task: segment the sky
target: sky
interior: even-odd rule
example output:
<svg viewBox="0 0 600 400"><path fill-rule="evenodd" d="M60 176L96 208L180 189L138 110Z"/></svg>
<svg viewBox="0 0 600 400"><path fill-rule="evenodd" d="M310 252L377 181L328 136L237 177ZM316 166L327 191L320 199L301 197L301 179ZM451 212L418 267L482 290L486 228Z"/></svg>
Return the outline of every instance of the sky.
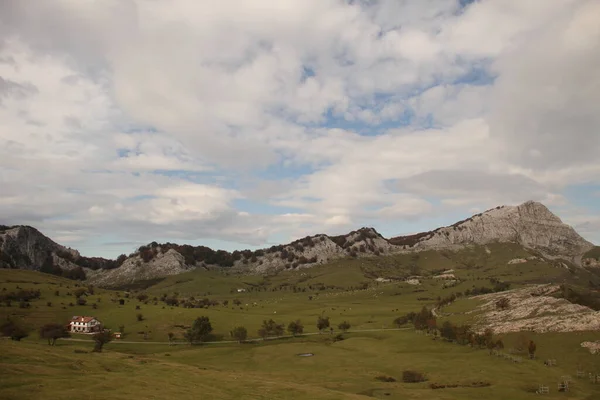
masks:
<svg viewBox="0 0 600 400"><path fill-rule="evenodd" d="M531 199L542 202L590 241L600 244L600 1L594 0L346 0L4 0L0 2L0 224L32 224L59 243L78 249L83 255L114 257L152 241L200 244L228 250L265 247L317 233L339 234L370 225L387 237L433 229L499 205L515 205Z"/></svg>

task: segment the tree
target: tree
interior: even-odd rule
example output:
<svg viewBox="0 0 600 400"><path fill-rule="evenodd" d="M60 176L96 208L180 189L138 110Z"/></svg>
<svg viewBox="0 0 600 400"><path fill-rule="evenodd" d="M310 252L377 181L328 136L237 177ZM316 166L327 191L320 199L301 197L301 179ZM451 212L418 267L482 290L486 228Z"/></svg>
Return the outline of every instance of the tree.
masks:
<svg viewBox="0 0 600 400"><path fill-rule="evenodd" d="M452 322L448 321L444 321L441 328L440 329L440 336L448 340L456 340L456 329Z"/></svg>
<svg viewBox="0 0 600 400"><path fill-rule="evenodd" d="M138 301L142 302L148 299L148 295L143 293L141 293L136 296L138 300Z"/></svg>
<svg viewBox="0 0 600 400"><path fill-rule="evenodd" d="M533 359L534 358L537 347L534 341L532 340L530 340L528 346L528 352L531 359Z"/></svg>
<svg viewBox="0 0 600 400"><path fill-rule="evenodd" d="M343 331L345 332L351 328L351 324L347 321L344 321L338 325L338 328Z"/></svg>
<svg viewBox="0 0 600 400"><path fill-rule="evenodd" d="M77 304L81 306L85 305L87 302L87 300L86 299L82 297L78 297L76 301Z"/></svg>
<svg viewBox="0 0 600 400"><path fill-rule="evenodd" d="M318 330L321 332L326 329L330 327L330 324L329 317L326 317L322 315L318 317L316 327L317 325Z"/></svg>
<svg viewBox="0 0 600 400"><path fill-rule="evenodd" d="M230 333L231 337L238 341L240 343L241 343L246 340L247 336L247 330L246 328L242 326L238 326L233 329Z"/></svg>
<svg viewBox="0 0 600 400"><path fill-rule="evenodd" d="M413 322L415 329L420 330L431 329L436 324L435 317L432 312L424 306L420 312L416 315Z"/></svg>
<svg viewBox="0 0 600 400"><path fill-rule="evenodd" d="M262 326L258 331L259 336L265 338L269 336L280 336L284 333L284 329L283 324L278 324L272 319L267 320L263 320Z"/></svg>
<svg viewBox="0 0 600 400"><path fill-rule="evenodd" d="M125 332L125 327L124 325L120 325L119 328L119 332L120 332L123 337Z"/></svg>
<svg viewBox="0 0 600 400"><path fill-rule="evenodd" d="M136 315L137 321L143 321L144 317L143 319L143 314L139 313Z"/></svg>
<svg viewBox="0 0 600 400"><path fill-rule="evenodd" d="M485 344L485 345L489 345L491 342L493 345L493 330L490 328L486 328L483 335L483 340Z"/></svg>
<svg viewBox="0 0 600 400"><path fill-rule="evenodd" d="M7 318L5 322L0 325L0 331L2 336L6 336L11 338L11 340L18 341L28 336L27 332L24 328L17 324L11 319Z"/></svg>
<svg viewBox="0 0 600 400"><path fill-rule="evenodd" d="M173 332L168 332L168 337L170 345L174 339L175 336Z"/></svg>
<svg viewBox="0 0 600 400"><path fill-rule="evenodd" d="M112 341L112 336L110 332L105 330L97 333L93 335L93 339L95 343L93 351L96 352L102 352L103 346L111 341Z"/></svg>
<svg viewBox="0 0 600 400"><path fill-rule="evenodd" d="M294 336L298 335L303 333L303 328L304 328L300 320L299 319L294 321L293 321L288 324L287 331Z"/></svg>
<svg viewBox="0 0 600 400"><path fill-rule="evenodd" d="M498 339L495 344L495 348L499 350L505 349L504 348L504 344L502 340L500 339Z"/></svg>
<svg viewBox="0 0 600 400"><path fill-rule="evenodd" d="M191 328L187 330L184 336L189 343L192 344L195 342L199 342L204 341L213 330L209 318L205 316L201 316L196 319L193 323Z"/></svg>
<svg viewBox="0 0 600 400"><path fill-rule="evenodd" d="M510 301L508 298L504 297L501 297L495 304L497 308L497 309L502 310L508 309L510 305Z"/></svg>
<svg viewBox="0 0 600 400"><path fill-rule="evenodd" d="M67 329L63 324L57 323L48 323L41 327L39 331L39 335L41 339L47 339L49 345L54 346L57 339L62 338L69 337L70 335Z"/></svg>
<svg viewBox="0 0 600 400"><path fill-rule="evenodd" d="M234 299L233 301L234 305L238 306L242 304L241 300L237 299Z"/></svg>

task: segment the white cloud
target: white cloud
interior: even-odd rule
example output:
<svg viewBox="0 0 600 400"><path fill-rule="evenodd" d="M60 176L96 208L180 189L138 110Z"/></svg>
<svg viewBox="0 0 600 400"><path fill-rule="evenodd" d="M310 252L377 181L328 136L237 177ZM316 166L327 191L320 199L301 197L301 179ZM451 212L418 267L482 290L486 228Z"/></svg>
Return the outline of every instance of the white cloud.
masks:
<svg viewBox="0 0 600 400"><path fill-rule="evenodd" d="M122 241L149 241L157 232L188 239L206 236L257 243L275 234L293 236L317 231L353 228L358 224L418 218L433 212L434 204L466 210L534 198L559 206L568 202L563 191L568 184L599 184L600 120L598 114L600 76L595 66L600 64L600 8L594 0L482 0L463 8L454 0L353 2L330 0L236 1L206 2L179 0L85 2L68 0L26 2L10 0L0 3L0 59L0 214L12 221L45 224L63 238L92 235L68 231L95 224L102 235L126 222L132 226ZM259 207L245 209L242 201L258 201ZM469 82L478 73L482 80Z"/></svg>

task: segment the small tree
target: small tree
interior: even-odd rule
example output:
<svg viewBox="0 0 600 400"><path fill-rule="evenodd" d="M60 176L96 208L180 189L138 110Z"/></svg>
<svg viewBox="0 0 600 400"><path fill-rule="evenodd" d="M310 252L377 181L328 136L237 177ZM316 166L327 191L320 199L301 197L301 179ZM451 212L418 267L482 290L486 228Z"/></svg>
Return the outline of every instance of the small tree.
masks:
<svg viewBox="0 0 600 400"><path fill-rule="evenodd" d="M505 349L504 348L504 344L502 340L500 339L498 339L495 344L495 348L499 350Z"/></svg>
<svg viewBox="0 0 600 400"><path fill-rule="evenodd" d="M138 301L142 302L148 299L148 295L143 293L141 293L136 296L138 300Z"/></svg>
<svg viewBox="0 0 600 400"><path fill-rule="evenodd" d="M76 301L77 305L83 306L84 305L88 302L87 301L86 299L82 297L78 297Z"/></svg>
<svg viewBox="0 0 600 400"><path fill-rule="evenodd" d="M338 328L343 331L345 332L351 328L351 324L347 321L344 321L338 325Z"/></svg>
<svg viewBox="0 0 600 400"><path fill-rule="evenodd" d="M301 322L302 321L298 319L298 320L293 321L288 324L287 331L294 336L298 335L303 333L303 328L304 328Z"/></svg>
<svg viewBox="0 0 600 400"><path fill-rule="evenodd" d="M102 352L103 346L111 341L112 341L112 336L109 331L102 331L93 335L93 339L95 343L93 351L96 352Z"/></svg>
<svg viewBox="0 0 600 400"><path fill-rule="evenodd" d="M537 347L534 341L532 340L530 340L528 346L528 350L529 356L532 360L535 356L535 353L537 349Z"/></svg>
<svg viewBox="0 0 600 400"><path fill-rule="evenodd" d="M238 326L233 329L230 333L231 337L238 341L240 343L241 343L247 339L247 335L248 333L246 328L242 326Z"/></svg>
<svg viewBox="0 0 600 400"><path fill-rule="evenodd" d="M269 336L281 336L284 332L284 328L283 324L278 324L272 319L267 320L263 320L262 326L258 331L259 336L265 338Z"/></svg>
<svg viewBox="0 0 600 400"><path fill-rule="evenodd" d="M196 342L204 341L213 330L209 318L205 316L201 316L194 321L191 328L183 335L189 343L192 344Z"/></svg>
<svg viewBox="0 0 600 400"><path fill-rule="evenodd" d="M28 336L27 332L24 328L17 324L11 319L7 318L5 322L0 325L0 331L2 336L6 336L11 338L11 340L18 341Z"/></svg>
<svg viewBox="0 0 600 400"><path fill-rule="evenodd" d="M39 333L41 339L45 339L48 341L48 345L54 346L57 339L62 338L69 337L70 335L67 329L64 325L57 323L50 323L46 324L40 328Z"/></svg>
<svg viewBox="0 0 600 400"><path fill-rule="evenodd" d="M329 317L326 317L321 315L321 316L318 317L316 327L317 325L318 330L321 332L326 329L330 327L330 324Z"/></svg>
<svg viewBox="0 0 600 400"><path fill-rule="evenodd" d="M144 317L143 319L143 314L139 313L136 315L137 321L143 321Z"/></svg>
<svg viewBox="0 0 600 400"><path fill-rule="evenodd" d="M173 332L168 332L168 338L170 345L174 339L175 336Z"/></svg>
<svg viewBox="0 0 600 400"><path fill-rule="evenodd" d="M120 332L123 337L125 333L125 326L123 325L119 325L119 332Z"/></svg>

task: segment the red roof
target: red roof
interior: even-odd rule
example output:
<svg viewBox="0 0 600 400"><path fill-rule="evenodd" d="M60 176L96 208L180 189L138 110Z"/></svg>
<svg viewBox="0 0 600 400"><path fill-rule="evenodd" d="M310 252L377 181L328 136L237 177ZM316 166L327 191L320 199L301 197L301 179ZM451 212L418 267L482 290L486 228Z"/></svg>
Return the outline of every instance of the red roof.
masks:
<svg viewBox="0 0 600 400"><path fill-rule="evenodd" d="M95 319L95 317L87 316L74 316L71 321L72 322L77 322L88 323L93 320Z"/></svg>

